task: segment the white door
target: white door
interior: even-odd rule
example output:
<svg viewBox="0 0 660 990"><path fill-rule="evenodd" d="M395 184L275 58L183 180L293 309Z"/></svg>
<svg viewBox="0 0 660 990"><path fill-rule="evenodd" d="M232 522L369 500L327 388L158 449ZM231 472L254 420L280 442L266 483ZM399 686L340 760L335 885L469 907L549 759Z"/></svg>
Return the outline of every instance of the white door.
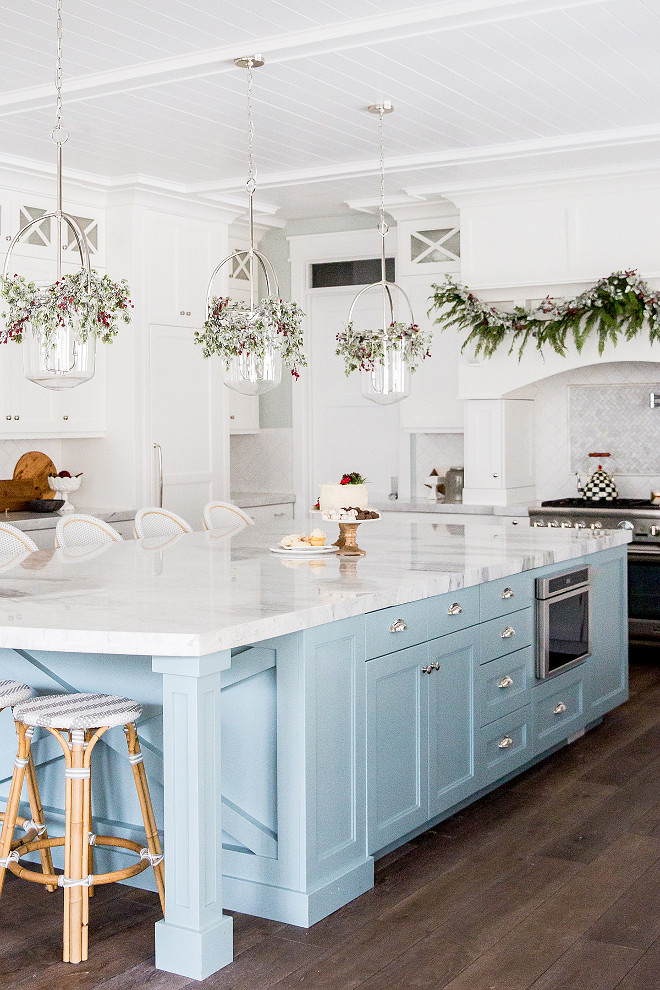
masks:
<svg viewBox="0 0 660 990"><path fill-rule="evenodd" d="M381 406L361 397L359 372L345 377L343 359L335 355L336 335L346 324L350 305L359 287L311 291L308 317L309 333L309 370L312 400L311 425L311 499L318 497L318 487L321 483L338 482L344 472L359 471L369 482L370 501L389 493L391 476L399 474L398 406ZM362 296L356 308L356 324L368 328L382 326L382 297L376 288Z"/></svg>
<svg viewBox="0 0 660 990"><path fill-rule="evenodd" d="M216 388L214 362L203 358L201 348L193 342L193 330L187 327L169 326L150 326L150 394L152 443L159 444L162 452L163 480L163 506L185 517L194 529L202 529L201 518L203 508L213 495L214 474L218 469L213 457L214 411L213 393ZM153 504L158 504L158 462L155 449L153 455Z"/></svg>

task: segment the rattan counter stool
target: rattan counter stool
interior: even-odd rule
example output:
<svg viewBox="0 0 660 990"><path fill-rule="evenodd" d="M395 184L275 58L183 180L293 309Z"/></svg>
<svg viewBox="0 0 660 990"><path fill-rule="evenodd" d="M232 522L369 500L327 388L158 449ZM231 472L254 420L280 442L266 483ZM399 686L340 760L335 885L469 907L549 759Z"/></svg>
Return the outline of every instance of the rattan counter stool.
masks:
<svg viewBox="0 0 660 990"><path fill-rule="evenodd" d="M164 879L163 858L145 773L135 722L142 710L140 705L131 699L103 694L67 694L39 697L14 706L18 738L18 751L0 841L0 894L6 868L19 877L37 883L56 884L64 889L63 960L75 964L88 958L88 902L91 887L132 877L153 865L161 906L164 911ZM128 744L128 752L141 809L147 840L147 848L131 840L93 834L91 811L91 757L95 744L108 729L123 724ZM11 841L24 775L30 759L31 734L34 726L43 727L59 741L65 757L66 794L65 799L65 836L24 841L12 850ZM119 847L136 853L140 860L132 866L93 876L93 850L95 846ZM25 868L18 863L19 858L27 853L64 845L64 874L42 874Z"/></svg>
<svg viewBox="0 0 660 990"><path fill-rule="evenodd" d="M32 818L30 821L17 817L18 805L20 798L20 789L17 796L16 807L13 814L14 824L10 834L11 847L15 848L30 837L35 838L48 838L32 755L30 751L23 766ZM32 689L24 683L12 680L0 679L0 711L31 699ZM39 853L44 874L53 875L53 865L49 848L42 848ZM16 827L24 829L25 839L13 840L13 832ZM52 883L47 885L49 890L57 890L57 885ZM0 822L4 820L5 815L0 812Z"/></svg>

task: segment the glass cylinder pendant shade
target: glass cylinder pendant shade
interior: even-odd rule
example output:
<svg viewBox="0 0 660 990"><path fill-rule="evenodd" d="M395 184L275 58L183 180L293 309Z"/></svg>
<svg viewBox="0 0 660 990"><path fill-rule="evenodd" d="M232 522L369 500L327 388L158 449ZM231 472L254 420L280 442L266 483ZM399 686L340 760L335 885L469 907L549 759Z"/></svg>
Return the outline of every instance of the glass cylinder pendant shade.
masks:
<svg viewBox="0 0 660 990"><path fill-rule="evenodd" d="M404 340L391 342L383 341L383 360L375 362L373 371L362 372L361 389L362 396L378 404L387 405L395 403L404 399L410 394L410 370L407 358L407 344Z"/></svg>
<svg viewBox="0 0 660 990"><path fill-rule="evenodd" d="M242 394L255 396L264 394L280 384L282 373L282 361L280 349L269 345L262 356L254 353L246 352L232 358L224 371L224 381L228 387Z"/></svg>
<svg viewBox="0 0 660 990"><path fill-rule="evenodd" d="M96 339L92 334L86 341L82 341L78 332L77 322L74 318L58 331L53 341L49 344L44 343L40 335L35 335L29 323L24 329L22 346L25 378L44 387L56 390L75 387L89 380L94 376L95 366Z"/></svg>

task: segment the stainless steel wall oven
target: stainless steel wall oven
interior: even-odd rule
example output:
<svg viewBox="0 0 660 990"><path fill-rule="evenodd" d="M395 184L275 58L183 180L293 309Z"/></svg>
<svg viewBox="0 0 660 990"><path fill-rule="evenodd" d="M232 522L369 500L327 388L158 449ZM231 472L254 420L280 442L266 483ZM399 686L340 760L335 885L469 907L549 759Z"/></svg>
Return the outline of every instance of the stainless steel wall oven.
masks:
<svg viewBox="0 0 660 990"><path fill-rule="evenodd" d="M583 567L546 578L536 579L536 593L537 677L542 679L551 677L579 664L591 655L591 568Z"/></svg>

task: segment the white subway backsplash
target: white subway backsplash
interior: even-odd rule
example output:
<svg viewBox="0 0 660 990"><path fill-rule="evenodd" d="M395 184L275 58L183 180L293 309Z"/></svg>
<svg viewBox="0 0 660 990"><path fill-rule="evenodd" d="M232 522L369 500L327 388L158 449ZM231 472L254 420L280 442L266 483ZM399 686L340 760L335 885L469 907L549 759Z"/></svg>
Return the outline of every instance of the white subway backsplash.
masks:
<svg viewBox="0 0 660 990"><path fill-rule="evenodd" d="M425 487L424 481L430 474L433 469L437 469L438 473L443 474L450 467L463 466L464 454L463 434L416 433L411 435L411 466L412 470L411 487L411 493L413 497L421 497L429 495L429 488Z"/></svg>

